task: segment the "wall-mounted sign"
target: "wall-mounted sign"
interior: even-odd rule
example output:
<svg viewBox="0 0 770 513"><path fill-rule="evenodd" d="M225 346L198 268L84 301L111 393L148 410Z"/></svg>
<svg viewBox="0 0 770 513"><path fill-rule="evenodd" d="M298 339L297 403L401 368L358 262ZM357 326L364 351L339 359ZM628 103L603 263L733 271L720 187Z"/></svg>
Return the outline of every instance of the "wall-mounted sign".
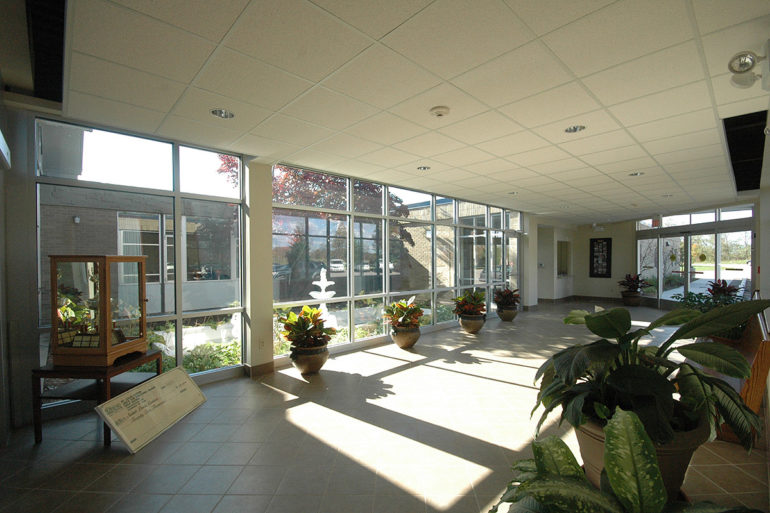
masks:
<svg viewBox="0 0 770 513"><path fill-rule="evenodd" d="M589 277L611 278L611 258L612 238L590 238L590 270Z"/></svg>

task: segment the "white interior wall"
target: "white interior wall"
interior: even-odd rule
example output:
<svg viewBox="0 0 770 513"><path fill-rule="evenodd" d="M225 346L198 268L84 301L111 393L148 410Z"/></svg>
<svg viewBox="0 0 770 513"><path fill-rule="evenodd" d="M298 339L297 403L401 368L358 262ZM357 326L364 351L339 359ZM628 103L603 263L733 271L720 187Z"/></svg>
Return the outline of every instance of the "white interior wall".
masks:
<svg viewBox="0 0 770 513"><path fill-rule="evenodd" d="M558 276L557 271L557 267L554 268L555 282L555 299L567 298L574 295L574 245L575 230L559 227L554 229L555 238L554 247L558 248L558 242L563 241L569 242L570 254L569 271L567 276ZM556 248L556 262L558 258L558 251Z"/></svg>
<svg viewBox="0 0 770 513"><path fill-rule="evenodd" d="M555 232L553 227L540 225L538 228L538 243L537 264L538 286L538 298L541 299L551 300L556 298L556 271Z"/></svg>
<svg viewBox="0 0 770 513"><path fill-rule="evenodd" d="M636 226L634 221L603 224L605 230L597 233L590 224L577 227L573 249L573 280L574 294L582 296L610 298L620 298L620 289L618 282L628 273L636 273ZM590 238L612 238L611 267L611 278L589 278Z"/></svg>

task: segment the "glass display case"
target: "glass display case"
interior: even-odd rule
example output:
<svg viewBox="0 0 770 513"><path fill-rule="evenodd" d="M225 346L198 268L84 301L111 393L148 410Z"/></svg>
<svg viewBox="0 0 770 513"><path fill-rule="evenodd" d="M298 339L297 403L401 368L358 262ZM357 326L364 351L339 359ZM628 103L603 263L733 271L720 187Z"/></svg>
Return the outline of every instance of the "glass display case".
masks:
<svg viewBox="0 0 770 513"><path fill-rule="evenodd" d="M52 305L51 351L54 365L73 366L110 366L119 357L132 353L147 351L146 324L145 256L51 255L51 267Z"/></svg>

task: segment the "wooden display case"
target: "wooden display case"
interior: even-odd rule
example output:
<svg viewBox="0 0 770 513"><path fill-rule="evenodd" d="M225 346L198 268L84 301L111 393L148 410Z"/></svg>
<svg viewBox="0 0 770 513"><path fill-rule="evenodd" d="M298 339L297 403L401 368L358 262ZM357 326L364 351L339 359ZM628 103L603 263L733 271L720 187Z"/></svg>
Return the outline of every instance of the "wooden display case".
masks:
<svg viewBox="0 0 770 513"><path fill-rule="evenodd" d="M132 353L143 353L147 351L146 332L146 299L145 276L146 256L51 255L52 322L51 341L53 364L59 366L111 366L117 358Z"/></svg>

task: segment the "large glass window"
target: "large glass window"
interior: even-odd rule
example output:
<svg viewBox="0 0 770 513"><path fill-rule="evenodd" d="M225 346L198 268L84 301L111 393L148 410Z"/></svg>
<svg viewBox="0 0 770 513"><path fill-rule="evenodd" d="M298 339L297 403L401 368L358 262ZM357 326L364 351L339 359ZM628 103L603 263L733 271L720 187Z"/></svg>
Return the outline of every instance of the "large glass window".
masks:
<svg viewBox="0 0 770 513"><path fill-rule="evenodd" d="M393 268L390 272L390 291L402 291L419 290L431 288L432 269L431 224L400 221L391 221L389 232L390 260L393 264Z"/></svg>
<svg viewBox="0 0 770 513"><path fill-rule="evenodd" d="M486 281L486 264L487 266L486 239L487 233L485 230L469 228L459 228L459 235L458 251L459 261L459 282L460 286L468 286Z"/></svg>
<svg viewBox="0 0 770 513"><path fill-rule="evenodd" d="M454 227L440 225L436 224L433 230L433 234L435 241L435 252L436 262L435 285L437 288L444 287L451 287L455 286L455 231Z"/></svg>
<svg viewBox="0 0 770 513"><path fill-rule="evenodd" d="M180 147L180 187L182 192L186 192L214 196L221 196L231 198L240 198L240 191L241 159L232 155L222 154L204 150L186 147Z"/></svg>
<svg viewBox="0 0 770 513"><path fill-rule="evenodd" d="M486 217L486 206L474 203L462 201L458 201L458 223L464 225L480 227L484 227L487 226Z"/></svg>
<svg viewBox="0 0 770 513"><path fill-rule="evenodd" d="M362 295L383 292L383 279L385 272L384 254L382 229L383 223L382 219L355 217L353 227L354 255L353 275L354 283L354 292L358 295ZM389 270L393 269L392 261L388 261L387 266Z"/></svg>
<svg viewBox="0 0 770 513"><path fill-rule="evenodd" d="M642 239L637 241L637 249L638 253L637 257L639 265L639 274L651 286L642 289L642 295L649 297L657 297L658 291L658 238L653 239Z"/></svg>
<svg viewBox="0 0 770 513"><path fill-rule="evenodd" d="M431 195L425 193L393 187L388 187L388 215L396 217L407 217L411 219L422 220L431 220Z"/></svg>
<svg viewBox="0 0 770 513"><path fill-rule="evenodd" d="M347 200L347 179L340 177L317 172L299 169L280 165L276 165L273 170L273 201L280 204L316 207L340 210L346 210L348 205Z"/></svg>
<svg viewBox="0 0 770 513"><path fill-rule="evenodd" d="M353 193L354 211L360 213L364 213L381 215L383 212L383 196L384 186L376 183L358 180L353 180Z"/></svg>

